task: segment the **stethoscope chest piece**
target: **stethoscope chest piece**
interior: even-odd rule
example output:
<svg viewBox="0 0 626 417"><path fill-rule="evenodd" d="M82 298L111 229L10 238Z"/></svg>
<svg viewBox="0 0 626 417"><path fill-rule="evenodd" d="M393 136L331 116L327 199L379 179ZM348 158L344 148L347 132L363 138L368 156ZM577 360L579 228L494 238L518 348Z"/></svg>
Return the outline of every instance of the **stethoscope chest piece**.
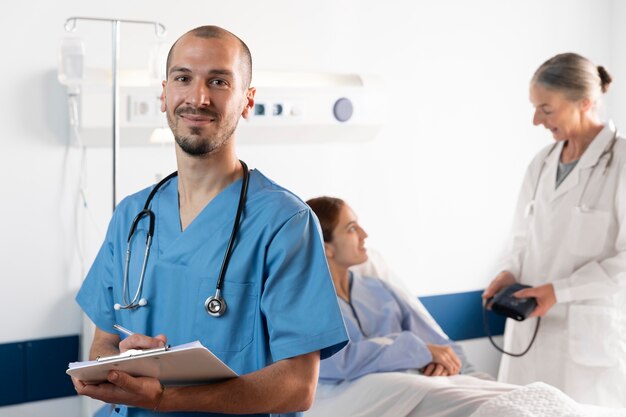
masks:
<svg viewBox="0 0 626 417"><path fill-rule="evenodd" d="M206 312L210 315L214 317L218 317L222 316L225 312L227 306L225 300L221 297L219 289L216 294L207 298L204 304Z"/></svg>

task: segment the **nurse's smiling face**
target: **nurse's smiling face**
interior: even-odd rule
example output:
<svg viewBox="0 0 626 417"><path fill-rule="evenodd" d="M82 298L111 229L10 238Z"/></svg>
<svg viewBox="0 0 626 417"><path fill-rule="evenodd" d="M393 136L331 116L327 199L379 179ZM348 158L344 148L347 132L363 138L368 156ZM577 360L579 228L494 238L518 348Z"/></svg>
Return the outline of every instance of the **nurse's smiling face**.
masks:
<svg viewBox="0 0 626 417"><path fill-rule="evenodd" d="M204 38L188 34L178 40L170 55L167 78L163 83L163 92L161 98L161 110L166 112L168 123L180 148L186 153L193 156L209 155L219 150L232 139L240 117L246 118L254 103L255 90L248 87L248 75L244 64L240 45L237 39L227 35L217 38Z"/></svg>
<svg viewBox="0 0 626 417"><path fill-rule="evenodd" d="M581 124L583 120L584 113L590 106L589 100L585 99L578 101L574 101L568 100L564 94L556 90L547 89L539 84L532 84L530 88L530 100L535 109L533 120L533 125L542 125L552 133L554 139L558 141L567 140L579 135L582 128Z"/></svg>
<svg viewBox="0 0 626 417"><path fill-rule="evenodd" d="M327 256L329 260L343 267L348 267L365 262L368 258L367 251L364 245L365 240L368 236L364 229L358 224L358 220L355 214L347 204L344 204L340 210L337 224L333 230L332 240L325 243Z"/></svg>

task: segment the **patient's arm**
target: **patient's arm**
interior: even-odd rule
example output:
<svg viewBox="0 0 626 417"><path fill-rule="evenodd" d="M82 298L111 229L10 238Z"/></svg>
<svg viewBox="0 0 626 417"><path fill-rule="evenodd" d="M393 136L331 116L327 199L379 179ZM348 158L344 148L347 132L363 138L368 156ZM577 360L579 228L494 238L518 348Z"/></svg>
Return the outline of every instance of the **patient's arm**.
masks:
<svg viewBox="0 0 626 417"><path fill-rule="evenodd" d="M448 374L458 374L462 359L456 351L457 346L427 320L406 301L395 290L378 279L355 276L351 291L352 299L350 303L340 300L344 320L351 340L346 348L332 357L322 361L320 367L320 379L328 381L351 380L371 373L421 369L432 363L442 365Z"/></svg>
<svg viewBox="0 0 626 417"><path fill-rule="evenodd" d="M466 374L475 373L475 368L467 359L465 353L460 345L450 340L428 311L415 295L411 293L398 276L388 266L383 256L375 250L369 247L368 252L369 257L368 261L362 264L352 267L351 270L364 277L379 277L382 284L394 297L403 311L403 329L410 329L416 332L422 338L428 339L434 335L436 339L432 339L430 343L435 343L451 346L462 363L461 373ZM422 329L427 329L425 333Z"/></svg>
<svg viewBox="0 0 626 417"><path fill-rule="evenodd" d="M461 372L465 373L473 371L473 367L469 364L465 355L460 345L449 339L437 325L432 323L432 319L428 314L421 311L415 306L420 302L408 299L408 294L391 285L384 283L388 290L394 297L400 309L401 313L402 329L410 331L426 342L429 349L433 357L433 365L439 364L443 366L446 375L454 375ZM428 369L430 372L423 374L437 376L444 375L434 366Z"/></svg>
<svg viewBox="0 0 626 417"><path fill-rule="evenodd" d="M363 338L351 321L349 317L344 317L351 340L347 347L333 356L322 361L320 365L320 381L335 381L352 380L371 373L398 371L412 369L419 370L433 361L433 357L425 343L416 336L410 332L403 332L376 338Z"/></svg>

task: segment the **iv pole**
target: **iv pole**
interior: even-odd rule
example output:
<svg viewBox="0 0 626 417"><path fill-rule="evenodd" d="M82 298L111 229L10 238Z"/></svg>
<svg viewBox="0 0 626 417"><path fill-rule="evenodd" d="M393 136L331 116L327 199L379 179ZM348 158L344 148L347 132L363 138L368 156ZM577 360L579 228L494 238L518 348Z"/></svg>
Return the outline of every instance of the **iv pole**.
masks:
<svg viewBox="0 0 626 417"><path fill-rule="evenodd" d="M154 26L156 37L163 37L166 33L166 29L164 25L159 22L152 21L113 19L86 17L71 17L66 20L64 27L67 32L75 32L76 26L78 20L91 21L108 22L112 23L112 103L113 107L112 126L112 206L114 211L116 204L116 179L117 163L120 145L119 140L120 127L119 122L119 89L118 80L119 70L118 65L119 61L120 23L146 24Z"/></svg>

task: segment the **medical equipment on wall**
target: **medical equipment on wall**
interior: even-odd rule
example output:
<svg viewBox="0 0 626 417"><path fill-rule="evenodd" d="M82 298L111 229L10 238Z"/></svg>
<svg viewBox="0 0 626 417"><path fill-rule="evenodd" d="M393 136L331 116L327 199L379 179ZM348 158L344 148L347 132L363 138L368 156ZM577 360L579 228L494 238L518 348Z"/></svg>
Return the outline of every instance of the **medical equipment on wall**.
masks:
<svg viewBox="0 0 626 417"><path fill-rule="evenodd" d="M120 92L118 79L119 73L119 59L120 27L121 23L149 25L153 26L157 37L163 37L165 33L165 26L159 22L134 20L97 18L91 17L69 17L65 23L65 31L74 33L78 21L90 21L111 23L112 33L112 92L111 96L112 112L112 159L113 163L112 176L112 201L114 209L117 201L116 194L116 185L117 161L119 152L120 116L119 94ZM76 78L79 67L81 71L80 81L83 81L82 73L84 50L78 47L76 42L66 41L62 48L61 57L61 63L59 67L59 81L64 84ZM85 104L84 97L81 97L80 104L83 108ZM77 93L84 94L84 89L79 88ZM76 116L76 125L78 125L78 110ZM80 115L84 117L84 111L80 111ZM87 145L87 137L83 144Z"/></svg>
<svg viewBox="0 0 626 417"><path fill-rule="evenodd" d="M58 58L58 66L57 73L58 81L67 88L69 121L73 134L77 134L77 130L79 125L78 100L80 93L80 87L83 80L84 70L84 45L82 39L74 37L67 37L62 40Z"/></svg>
<svg viewBox="0 0 626 417"><path fill-rule="evenodd" d="M237 127L237 140L239 144L268 143L357 142L367 141L377 136L386 119L386 95L380 78L374 75L272 71L254 70L252 84L256 89L255 104L247 119L240 120ZM120 127L123 146L152 146L174 141L160 108L161 86L126 82L120 82ZM109 142L108 135L110 122L106 116L111 100L109 92L103 90L101 85L84 85L81 102L81 132L85 146L92 147L106 146Z"/></svg>
<svg viewBox="0 0 626 417"><path fill-rule="evenodd" d="M114 304L114 310L127 309L134 309L148 305L148 300L141 297L147 264L155 226L156 216L150 208L150 204L157 191L166 183L178 174L177 170L163 179L153 188L145 202L143 210L133 219L128 237L123 282L123 304L119 303ZM238 233L241 217L245 204L249 180L249 172L246 163L240 160L243 171L242 184L235 218L216 284L216 294L207 298L204 305L207 313L212 316L219 317L225 313L227 306L225 299L221 295L224 279L231 257L234 243ZM132 239L138 224L146 216L149 222L146 241L146 246L137 288L133 297L129 302L129 269L131 254L131 247Z"/></svg>
<svg viewBox="0 0 626 417"><path fill-rule="evenodd" d="M294 143L303 142L362 141L374 138L382 127L386 119L386 97L381 79L375 75L328 73L272 71L258 71L253 76L252 83L257 89L254 108L249 117L238 124L238 138L243 143L268 142Z"/></svg>
<svg viewBox="0 0 626 417"><path fill-rule="evenodd" d="M530 286L517 283L502 289L493 297L485 301L483 305L483 322L485 331L491 344L499 351L504 354L515 357L520 357L526 354L534 342L540 325L541 317L537 317L537 321L534 333L530 342L526 349L520 353L512 353L504 350L496 344L492 337L487 317L487 313L488 309L496 313L513 319L517 321L524 321L537 306L535 297L519 298L514 297L512 294L526 288L531 288Z"/></svg>
<svg viewBox="0 0 626 417"><path fill-rule="evenodd" d="M611 140L611 141L601 154L596 163L592 166L592 170L588 176L579 199L577 207L582 211L587 211L591 208L587 205L583 204L583 199L586 193L588 186L590 180L601 159L608 155L608 158L601 175L607 174L606 173L611 164L613 159L614 147L617 141L618 133L616 129ZM532 215L534 211L534 207L536 203L536 198L541 178L549 157L558 145L557 141L549 150L543 161L536 180L532 196L532 198L525 208L525 217L528 217Z"/></svg>
<svg viewBox="0 0 626 417"><path fill-rule="evenodd" d="M73 37L67 37L62 40L58 60L58 69L57 74L59 82L70 89L70 94L75 94L79 93L81 83L83 79L84 69L84 44L81 38Z"/></svg>

